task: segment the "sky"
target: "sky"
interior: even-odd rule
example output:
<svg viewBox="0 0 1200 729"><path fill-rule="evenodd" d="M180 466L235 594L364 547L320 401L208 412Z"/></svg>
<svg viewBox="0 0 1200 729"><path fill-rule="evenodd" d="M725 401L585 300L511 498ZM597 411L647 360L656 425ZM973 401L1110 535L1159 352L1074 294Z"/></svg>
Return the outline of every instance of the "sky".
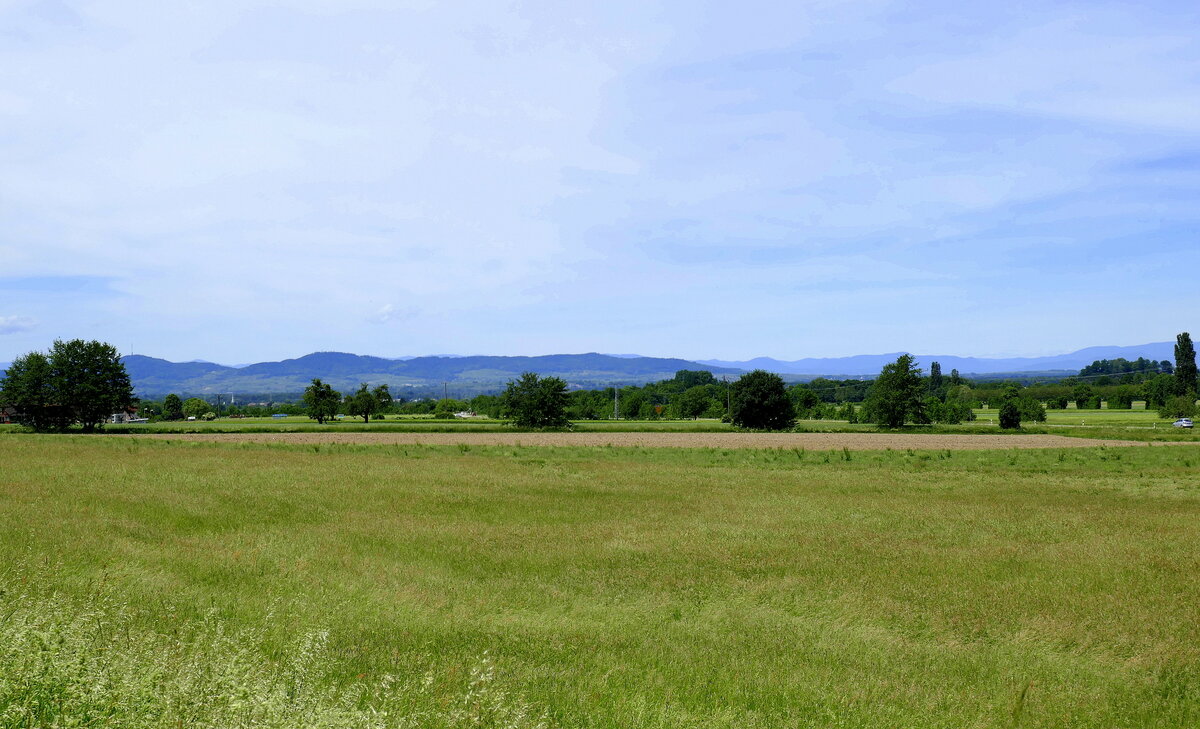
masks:
<svg viewBox="0 0 1200 729"><path fill-rule="evenodd" d="M237 364L330 350L392 357L442 353L516 355L598 351L692 358L816 357L902 351L983 356L1031 356L1165 340L1200 327L1196 298L1200 266L1200 6L1193 2L647 2L429 2L302 0L172 3L0 0L0 362L75 336L108 341L126 353Z"/></svg>

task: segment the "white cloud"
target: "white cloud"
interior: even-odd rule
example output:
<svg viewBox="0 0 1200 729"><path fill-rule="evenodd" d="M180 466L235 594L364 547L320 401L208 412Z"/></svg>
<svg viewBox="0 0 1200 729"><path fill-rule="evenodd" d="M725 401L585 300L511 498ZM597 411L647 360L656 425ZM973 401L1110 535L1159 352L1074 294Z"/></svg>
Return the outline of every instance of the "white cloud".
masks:
<svg viewBox="0 0 1200 729"><path fill-rule="evenodd" d="M5 335L31 331L37 322L31 317L16 315L0 316L0 335Z"/></svg>

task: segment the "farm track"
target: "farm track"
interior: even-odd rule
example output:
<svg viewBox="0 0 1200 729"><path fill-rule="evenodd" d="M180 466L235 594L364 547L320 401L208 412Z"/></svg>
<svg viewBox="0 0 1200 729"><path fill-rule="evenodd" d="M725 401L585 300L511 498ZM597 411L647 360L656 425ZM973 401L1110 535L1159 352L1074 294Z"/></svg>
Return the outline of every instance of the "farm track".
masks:
<svg viewBox="0 0 1200 729"><path fill-rule="evenodd" d="M849 450L983 450L1111 447L1151 445L1145 442L1114 440L1086 439L1044 434L1012 435L957 435L858 433L661 433L639 432L599 433L305 433L240 433L119 435L109 436L222 443L408 445L544 446L702 448L733 449L758 448L766 449ZM1152 443L1156 445L1184 444L1188 443Z"/></svg>

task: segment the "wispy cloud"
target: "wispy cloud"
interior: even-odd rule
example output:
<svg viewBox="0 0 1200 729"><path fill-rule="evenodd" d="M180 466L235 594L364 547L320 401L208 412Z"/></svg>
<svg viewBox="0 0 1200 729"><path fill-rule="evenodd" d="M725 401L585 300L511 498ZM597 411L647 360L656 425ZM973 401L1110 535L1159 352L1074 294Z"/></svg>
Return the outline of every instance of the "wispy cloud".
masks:
<svg viewBox="0 0 1200 729"><path fill-rule="evenodd" d="M31 317L16 315L4 316L0 315L0 335L5 335L31 331L37 322Z"/></svg>
<svg viewBox="0 0 1200 729"><path fill-rule="evenodd" d="M1195 201L1200 194L1200 18L1189 4L1094 2L1023 4L848 2L459 3L290 0L269 3L218 1L188 5L17 3L0 10L0 165L1 286L39 326L7 338L0 359L48 344L37 338L86 334L178 359L262 360L326 349L385 353L611 351L736 358L765 354L786 358L878 351L1033 352L1162 339L1190 326L1174 298L1200 264ZM380 342L381 324L403 325L404 341ZM1113 287L1139 290L1113 310Z"/></svg>

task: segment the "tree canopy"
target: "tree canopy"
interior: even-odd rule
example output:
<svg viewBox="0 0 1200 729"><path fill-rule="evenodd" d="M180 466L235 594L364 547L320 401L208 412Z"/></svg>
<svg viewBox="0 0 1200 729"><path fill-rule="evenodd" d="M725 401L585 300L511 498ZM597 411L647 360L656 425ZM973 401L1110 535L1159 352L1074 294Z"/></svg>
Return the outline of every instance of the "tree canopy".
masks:
<svg viewBox="0 0 1200 729"><path fill-rule="evenodd" d="M304 392L303 401L309 417L316 420L321 425L327 420L332 419L337 413L341 398L341 394L319 378L314 378Z"/></svg>
<svg viewBox="0 0 1200 729"><path fill-rule="evenodd" d="M879 376L870 387L864 409L871 421L883 426L893 428L902 427L906 422L927 423L924 411L924 397L925 391L920 371L911 355L903 354L895 361L884 366Z"/></svg>
<svg viewBox="0 0 1200 729"><path fill-rule="evenodd" d="M1183 396L1190 395L1194 397L1197 392L1197 376L1196 353L1188 332L1183 332L1177 335L1177 341L1174 351L1175 357L1174 376L1176 380L1176 394Z"/></svg>
<svg viewBox="0 0 1200 729"><path fill-rule="evenodd" d="M370 390L366 383L362 383L357 391L346 399L347 414L354 416L361 416L367 424L371 417L387 409L392 404L392 397L386 384L382 384Z"/></svg>
<svg viewBox="0 0 1200 729"><path fill-rule="evenodd" d="M67 341L56 340L48 353L32 352L14 360L0 384L0 398L15 407L22 421L38 430L61 429L78 422L86 432L93 431L111 415L122 411L135 404L130 378L115 347L104 342L75 339Z"/></svg>
<svg viewBox="0 0 1200 729"><path fill-rule="evenodd" d="M195 418L199 418L209 412L211 408L210 404L201 398L193 397L183 401L181 408L184 415Z"/></svg>
<svg viewBox="0 0 1200 729"><path fill-rule="evenodd" d="M744 375L732 384L730 417L733 424L739 427L767 430L787 430L795 424L795 411L789 398L782 378L778 375L759 369Z"/></svg>
<svg viewBox="0 0 1200 729"><path fill-rule="evenodd" d="M166 420L180 420L184 417L182 401L177 394L172 393L166 396L163 402L162 409L162 417Z"/></svg>
<svg viewBox="0 0 1200 729"><path fill-rule="evenodd" d="M569 426L566 410L568 400L565 381L556 377L540 377L534 372L524 372L518 379L508 382L506 389L502 396L503 408L515 426L527 428L561 428Z"/></svg>

